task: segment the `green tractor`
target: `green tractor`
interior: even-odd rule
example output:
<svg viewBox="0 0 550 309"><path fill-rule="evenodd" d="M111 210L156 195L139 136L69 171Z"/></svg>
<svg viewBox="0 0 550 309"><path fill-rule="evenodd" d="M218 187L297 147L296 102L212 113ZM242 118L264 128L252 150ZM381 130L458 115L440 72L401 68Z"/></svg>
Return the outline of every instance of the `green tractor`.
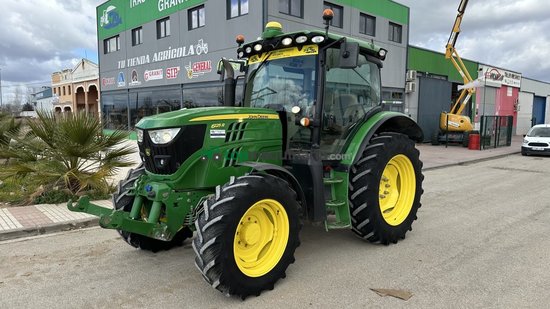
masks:
<svg viewBox="0 0 550 309"><path fill-rule="evenodd" d="M380 72L386 51L369 42L363 42L332 34L322 31L283 33L280 24L270 22L259 40L247 44L239 37L238 61L221 60L219 67L224 81L224 106L184 109L144 118L136 126L142 165L130 171L113 196L114 210L94 205L85 197L68 205L69 209L99 216L102 228L116 229L127 243L134 247L155 252L178 246L195 234L192 244L197 268L208 283L223 293L244 298L272 288L295 260L294 253L300 242L301 220L323 223L327 229L349 229L366 241L384 244L397 243L410 230L420 204L423 176L421 172L422 165L414 142L422 140L422 131L414 121L400 113L383 111L380 98L381 86ZM245 84L242 102L235 103L236 83L241 77Z"/></svg>

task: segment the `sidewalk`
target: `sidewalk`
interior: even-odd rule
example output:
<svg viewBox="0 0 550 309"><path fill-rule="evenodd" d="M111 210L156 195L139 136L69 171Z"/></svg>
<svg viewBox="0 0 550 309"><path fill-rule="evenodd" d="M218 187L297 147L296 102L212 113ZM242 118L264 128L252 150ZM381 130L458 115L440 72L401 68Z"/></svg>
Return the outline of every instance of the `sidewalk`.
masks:
<svg viewBox="0 0 550 309"><path fill-rule="evenodd" d="M0 241L11 239L37 235L98 225L98 218L91 215L69 211L65 204L49 204L4 208L0 208ZM444 145L434 146L427 144L417 144L421 158L424 164L423 171L491 159L513 154L520 152L523 136L513 136L511 147L505 147L479 151L466 148L456 145ZM94 203L108 207L113 207L110 200L94 201ZM119 173L115 183L126 176L127 168ZM136 156L135 160L137 163L140 158Z"/></svg>

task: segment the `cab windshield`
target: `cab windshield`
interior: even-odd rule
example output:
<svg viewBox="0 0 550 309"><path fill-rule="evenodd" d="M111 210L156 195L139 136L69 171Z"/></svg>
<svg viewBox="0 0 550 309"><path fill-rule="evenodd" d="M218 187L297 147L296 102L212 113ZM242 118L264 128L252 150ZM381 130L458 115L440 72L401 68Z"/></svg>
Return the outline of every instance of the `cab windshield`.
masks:
<svg viewBox="0 0 550 309"><path fill-rule="evenodd" d="M249 78L245 95L245 105L252 107L270 108L279 111L285 111L290 112L294 106L299 106L301 110L306 111L312 108L315 99L316 55L307 56L283 58L271 60L268 58L262 62L251 64L249 68Z"/></svg>

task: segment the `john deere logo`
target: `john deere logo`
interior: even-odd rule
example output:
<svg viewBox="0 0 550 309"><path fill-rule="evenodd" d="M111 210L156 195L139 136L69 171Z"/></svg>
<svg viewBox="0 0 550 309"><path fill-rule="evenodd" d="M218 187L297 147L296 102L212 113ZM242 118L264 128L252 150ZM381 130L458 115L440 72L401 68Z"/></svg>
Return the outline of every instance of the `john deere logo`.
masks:
<svg viewBox="0 0 550 309"><path fill-rule="evenodd" d="M110 29L115 27L122 23L122 20L118 12L116 7L111 5L106 8L108 9L103 10L103 14L100 19L100 26L105 29Z"/></svg>
<svg viewBox="0 0 550 309"><path fill-rule="evenodd" d="M150 148L146 148L145 151L146 156L150 157L149 156L151 155L151 151Z"/></svg>

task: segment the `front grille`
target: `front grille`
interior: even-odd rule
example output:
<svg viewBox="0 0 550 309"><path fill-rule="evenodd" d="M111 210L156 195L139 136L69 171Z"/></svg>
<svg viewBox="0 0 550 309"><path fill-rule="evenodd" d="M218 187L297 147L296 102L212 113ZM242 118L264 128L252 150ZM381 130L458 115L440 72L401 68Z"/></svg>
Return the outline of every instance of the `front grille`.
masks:
<svg viewBox="0 0 550 309"><path fill-rule="evenodd" d="M141 157L145 165L146 170L153 173L166 175L175 173L182 163L191 155L203 147L206 128L206 124L194 125L183 126L177 136L170 143L162 145L153 144L146 129L143 133L143 142L138 144Z"/></svg>
<svg viewBox="0 0 550 309"><path fill-rule="evenodd" d="M548 143L532 142L531 141L528 145L528 146L539 147L547 147L549 146Z"/></svg>
<svg viewBox="0 0 550 309"><path fill-rule="evenodd" d="M233 148L228 151L227 155L224 159L223 167L225 167L234 166L237 162L239 159L240 152L242 149L242 147L236 147L238 148Z"/></svg>

